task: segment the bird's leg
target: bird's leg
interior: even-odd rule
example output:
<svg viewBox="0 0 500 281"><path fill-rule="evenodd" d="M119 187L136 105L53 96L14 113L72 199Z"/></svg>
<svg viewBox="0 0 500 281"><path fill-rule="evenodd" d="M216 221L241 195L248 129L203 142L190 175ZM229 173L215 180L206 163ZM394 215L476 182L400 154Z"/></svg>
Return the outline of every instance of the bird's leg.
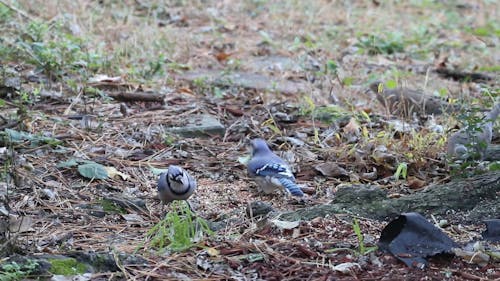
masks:
<svg viewBox="0 0 500 281"><path fill-rule="evenodd" d="M191 212L191 213L195 214L195 212L191 205L191 203L187 200L185 200L186 203L188 207Z"/></svg>
<svg viewBox="0 0 500 281"><path fill-rule="evenodd" d="M166 216L168 212L168 209L166 209L166 204L162 202L161 201L161 206L162 204L160 212L161 217L160 220L163 220Z"/></svg>

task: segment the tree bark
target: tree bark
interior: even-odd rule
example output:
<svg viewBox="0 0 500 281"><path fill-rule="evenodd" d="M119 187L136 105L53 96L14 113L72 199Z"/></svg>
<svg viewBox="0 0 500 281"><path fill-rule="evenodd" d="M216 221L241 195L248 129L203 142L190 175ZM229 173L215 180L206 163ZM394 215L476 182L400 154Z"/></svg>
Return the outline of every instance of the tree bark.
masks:
<svg viewBox="0 0 500 281"><path fill-rule="evenodd" d="M500 202L499 198L500 190L500 170L464 179L456 179L448 183L430 186L421 191L403 197L391 199L387 197L387 191L376 186L354 185L339 188L333 201L329 204L314 206L283 214L281 218L285 220L308 220L318 217L323 217L330 214L343 213L348 213L374 219L383 220L394 217L404 212L418 212L424 214L446 215L455 212L467 211L463 218L467 220L477 220L500 217Z"/></svg>

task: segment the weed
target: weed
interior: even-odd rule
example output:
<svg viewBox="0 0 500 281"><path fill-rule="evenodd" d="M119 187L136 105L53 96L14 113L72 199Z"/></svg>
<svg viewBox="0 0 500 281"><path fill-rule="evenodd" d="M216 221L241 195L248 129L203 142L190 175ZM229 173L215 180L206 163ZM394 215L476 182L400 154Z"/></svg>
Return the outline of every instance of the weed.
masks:
<svg viewBox="0 0 500 281"><path fill-rule="evenodd" d="M267 127L277 135L283 135L282 131L280 129L274 119L272 117L268 119L261 124L262 127Z"/></svg>
<svg viewBox="0 0 500 281"><path fill-rule="evenodd" d="M408 166L407 163L403 162L399 164L396 171L394 175L394 178L398 181L401 175L401 178L406 179L407 175Z"/></svg>
<svg viewBox="0 0 500 281"><path fill-rule="evenodd" d="M336 248L324 251L328 253L333 252L347 250L352 252L357 256L364 256L369 254L377 250L379 248L376 246L367 247L364 243L364 235L362 234L359 222L355 217L353 220L352 227L357 237L358 242L358 246L355 250L348 248Z"/></svg>
<svg viewBox="0 0 500 281"><path fill-rule="evenodd" d="M63 31L63 21L57 21L49 25L41 21L31 21L22 32L16 44L17 51L16 56L36 66L39 71L43 71L48 77L54 80L62 78L66 74L74 73L86 76L88 71L96 71L104 65L101 55L95 52L91 52L87 50L83 38L76 37Z"/></svg>
<svg viewBox="0 0 500 281"><path fill-rule="evenodd" d="M148 61L148 66L141 70L139 74L144 79L148 80L152 78L157 75L162 77L165 73L165 69L164 71L165 65L165 58L163 54L161 54L154 60Z"/></svg>
<svg viewBox="0 0 500 281"><path fill-rule="evenodd" d="M310 116L313 120L319 120L328 124L331 124L338 120L342 118L346 118L348 114L339 107L335 105L330 105L317 107L312 99L308 96L304 95L303 98L305 102L301 106L298 113L302 116Z"/></svg>
<svg viewBox="0 0 500 281"><path fill-rule="evenodd" d="M477 28L468 27L465 29L469 32L477 36L483 37L494 36L500 36L500 29L492 22L490 22L486 24L487 25L476 27Z"/></svg>
<svg viewBox="0 0 500 281"><path fill-rule="evenodd" d="M404 42L400 33L392 33L382 37L374 35L362 36L358 38L358 43L356 43L356 47L358 47L362 50L370 55L383 54L390 54L404 52Z"/></svg>
<svg viewBox="0 0 500 281"><path fill-rule="evenodd" d="M1 3L0 4L0 23L2 23L7 22L10 18L12 14L11 10L6 6Z"/></svg>
<svg viewBox="0 0 500 281"><path fill-rule="evenodd" d="M352 226L358 240L358 254L362 256L368 254L377 250L377 246L366 247L364 243L364 237L362 233L359 225L359 221L355 218L354 217Z"/></svg>
<svg viewBox="0 0 500 281"><path fill-rule="evenodd" d="M166 249L174 251L185 251L196 245L197 242L206 234L210 236L213 234L205 220L195 215L191 210L187 202L179 201L175 201L171 203L171 209L163 219L147 232L147 238L151 246L159 251Z"/></svg>
<svg viewBox="0 0 500 281"><path fill-rule="evenodd" d="M110 200L106 199L102 199L98 201L98 203L103 209L106 213L122 214L126 214L127 212L124 208L120 206L116 203Z"/></svg>
<svg viewBox="0 0 500 281"><path fill-rule="evenodd" d="M445 138L442 134L434 132L423 133L412 130L406 139L408 148L408 153L405 154L408 160L412 162L425 163L427 158L432 157L437 157L438 152L441 151L445 144Z"/></svg>
<svg viewBox="0 0 500 281"><path fill-rule="evenodd" d="M35 271L36 271L39 265L36 261L28 259L25 264L19 264L15 262L4 264L0 264L0 280L4 281L8 281L25 280L29 276Z"/></svg>
<svg viewBox="0 0 500 281"><path fill-rule="evenodd" d="M164 134L163 135L163 143L167 146L173 146L176 140L176 139L175 135L167 133L166 133Z"/></svg>
<svg viewBox="0 0 500 281"><path fill-rule="evenodd" d="M465 145L467 149L467 159L457 160L450 159L449 165L451 169L451 174L467 176L471 172L474 174L481 171L482 163L481 159L483 152L487 147L488 143L486 141L478 139L486 123L491 121L477 115L479 108L472 108L469 112L462 113L458 117L459 122L464 130L465 135L468 141Z"/></svg>

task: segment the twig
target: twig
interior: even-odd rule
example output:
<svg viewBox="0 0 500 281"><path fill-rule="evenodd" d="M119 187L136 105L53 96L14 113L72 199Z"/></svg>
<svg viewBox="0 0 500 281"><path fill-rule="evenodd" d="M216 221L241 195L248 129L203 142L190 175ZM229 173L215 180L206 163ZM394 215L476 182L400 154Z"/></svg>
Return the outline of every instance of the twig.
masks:
<svg viewBox="0 0 500 281"><path fill-rule="evenodd" d="M128 273L122 264L117 253L113 250L112 252L115 263L117 266L121 271L124 275L126 280L130 280L130 277Z"/></svg>

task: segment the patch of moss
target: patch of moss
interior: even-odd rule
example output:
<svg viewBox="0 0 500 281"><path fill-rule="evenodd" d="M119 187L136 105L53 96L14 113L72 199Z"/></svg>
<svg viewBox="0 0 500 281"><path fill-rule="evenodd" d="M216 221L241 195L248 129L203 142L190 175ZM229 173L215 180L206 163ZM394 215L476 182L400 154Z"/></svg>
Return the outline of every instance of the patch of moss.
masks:
<svg viewBox="0 0 500 281"><path fill-rule="evenodd" d="M79 263L76 259L72 258L69 258L65 259L50 259L48 260L51 265L49 272L56 275L70 276L84 273L87 271L87 267L84 263Z"/></svg>
<svg viewBox="0 0 500 281"><path fill-rule="evenodd" d="M500 65L493 65L491 66L484 66L479 68L480 71L493 72L500 72Z"/></svg>
<svg viewBox="0 0 500 281"><path fill-rule="evenodd" d="M123 214L127 213L125 209L114 202L110 200L104 199L100 200L98 202L102 207L105 212L110 213L114 213Z"/></svg>

